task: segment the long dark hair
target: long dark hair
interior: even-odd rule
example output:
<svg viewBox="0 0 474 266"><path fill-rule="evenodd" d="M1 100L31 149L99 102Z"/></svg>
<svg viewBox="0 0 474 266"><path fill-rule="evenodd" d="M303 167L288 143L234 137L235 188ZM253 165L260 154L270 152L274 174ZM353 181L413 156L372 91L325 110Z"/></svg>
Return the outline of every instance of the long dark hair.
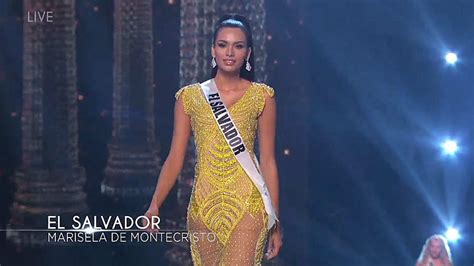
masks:
<svg viewBox="0 0 474 266"><path fill-rule="evenodd" d="M247 41L247 45L252 51L250 55L249 61L252 67L250 71L245 70L246 63L243 64L240 70L240 77L244 78L250 81L254 81L254 68L255 70L254 61L254 54L252 34L250 25L246 17L238 14L226 14L219 19L215 26L213 35L212 44L214 47L216 41L217 35L220 29L226 27L239 28L245 33ZM214 78L217 73L217 66L211 70L212 72L211 77Z"/></svg>

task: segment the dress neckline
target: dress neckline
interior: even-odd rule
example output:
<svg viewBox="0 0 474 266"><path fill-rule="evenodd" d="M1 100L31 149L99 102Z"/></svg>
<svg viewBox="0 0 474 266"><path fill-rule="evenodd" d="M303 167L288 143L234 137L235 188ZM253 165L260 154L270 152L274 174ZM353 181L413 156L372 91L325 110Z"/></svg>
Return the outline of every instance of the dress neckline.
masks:
<svg viewBox="0 0 474 266"><path fill-rule="evenodd" d="M226 105L226 107L230 112L230 110L244 99L254 85L254 82L252 81L250 81L250 84L242 96L233 104L230 107ZM217 84L215 83L215 79L213 77L213 81L216 85L216 87L217 89ZM225 103L224 103L221 98L221 102L225 105Z"/></svg>

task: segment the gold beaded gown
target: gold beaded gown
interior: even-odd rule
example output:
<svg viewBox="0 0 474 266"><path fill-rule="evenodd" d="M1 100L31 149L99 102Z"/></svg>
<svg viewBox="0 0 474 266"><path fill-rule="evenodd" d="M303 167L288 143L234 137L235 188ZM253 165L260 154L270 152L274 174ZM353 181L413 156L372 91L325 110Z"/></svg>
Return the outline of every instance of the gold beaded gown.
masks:
<svg viewBox="0 0 474 266"><path fill-rule="evenodd" d="M196 83L182 88L176 92L175 96L178 100L181 96L185 112L190 118L196 149L197 162L195 166L195 178L188 208L187 221L191 253L194 265L260 265L262 258L268 231L267 227L268 219L261 196L255 185L237 160L217 125L211 109L203 95L200 86ZM242 97L234 104L227 108L252 158L254 151L254 142L257 134L258 118L262 112L265 104L265 93L272 97L274 96L273 88L263 83L252 82ZM213 233L214 238L208 237L208 233Z"/></svg>

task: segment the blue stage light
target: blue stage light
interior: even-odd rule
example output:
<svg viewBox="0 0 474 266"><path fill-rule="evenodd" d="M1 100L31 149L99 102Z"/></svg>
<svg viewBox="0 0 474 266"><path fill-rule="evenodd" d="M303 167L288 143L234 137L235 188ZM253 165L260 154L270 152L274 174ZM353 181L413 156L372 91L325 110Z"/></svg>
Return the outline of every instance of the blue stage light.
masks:
<svg viewBox="0 0 474 266"><path fill-rule="evenodd" d="M459 148L456 141L450 139L446 139L441 145L442 148L444 153L448 155L454 155L459 149Z"/></svg>
<svg viewBox="0 0 474 266"><path fill-rule="evenodd" d="M456 54L452 52L448 52L445 56L445 59L448 64L453 65L457 62L458 58Z"/></svg>
<svg viewBox="0 0 474 266"><path fill-rule="evenodd" d="M461 237L459 231L457 229L450 227L452 228L448 228L445 234L445 237L449 240L447 241L456 242Z"/></svg>

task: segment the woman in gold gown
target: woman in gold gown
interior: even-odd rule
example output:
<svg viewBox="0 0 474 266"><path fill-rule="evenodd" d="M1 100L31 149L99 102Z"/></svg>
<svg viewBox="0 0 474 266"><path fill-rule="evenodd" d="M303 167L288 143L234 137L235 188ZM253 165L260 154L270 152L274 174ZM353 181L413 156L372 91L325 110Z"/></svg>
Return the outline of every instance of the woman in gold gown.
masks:
<svg viewBox="0 0 474 266"><path fill-rule="evenodd" d="M261 265L266 241L268 240L266 258L271 259L277 255L282 245L281 228L278 221L269 231L267 227L269 220L259 191L238 161L219 128L198 83L180 88L176 93L175 117L173 138L170 152L162 168L154 195L146 216L159 215L159 208L174 184L182 167L189 136L193 133L196 146L197 163L195 167L195 179L188 209L187 221L189 234L197 233L203 235L211 233L216 238L196 238L190 237L192 258L195 265ZM255 137L258 131L260 154L260 169L270 193L272 203L278 216L279 187L277 168L274 152L275 140L276 108L273 88L263 83L253 82L253 72L252 37L249 24L245 17L237 15L226 15L219 20L215 29L211 51L212 55L213 77L221 98L241 135L244 143L253 159Z"/></svg>

